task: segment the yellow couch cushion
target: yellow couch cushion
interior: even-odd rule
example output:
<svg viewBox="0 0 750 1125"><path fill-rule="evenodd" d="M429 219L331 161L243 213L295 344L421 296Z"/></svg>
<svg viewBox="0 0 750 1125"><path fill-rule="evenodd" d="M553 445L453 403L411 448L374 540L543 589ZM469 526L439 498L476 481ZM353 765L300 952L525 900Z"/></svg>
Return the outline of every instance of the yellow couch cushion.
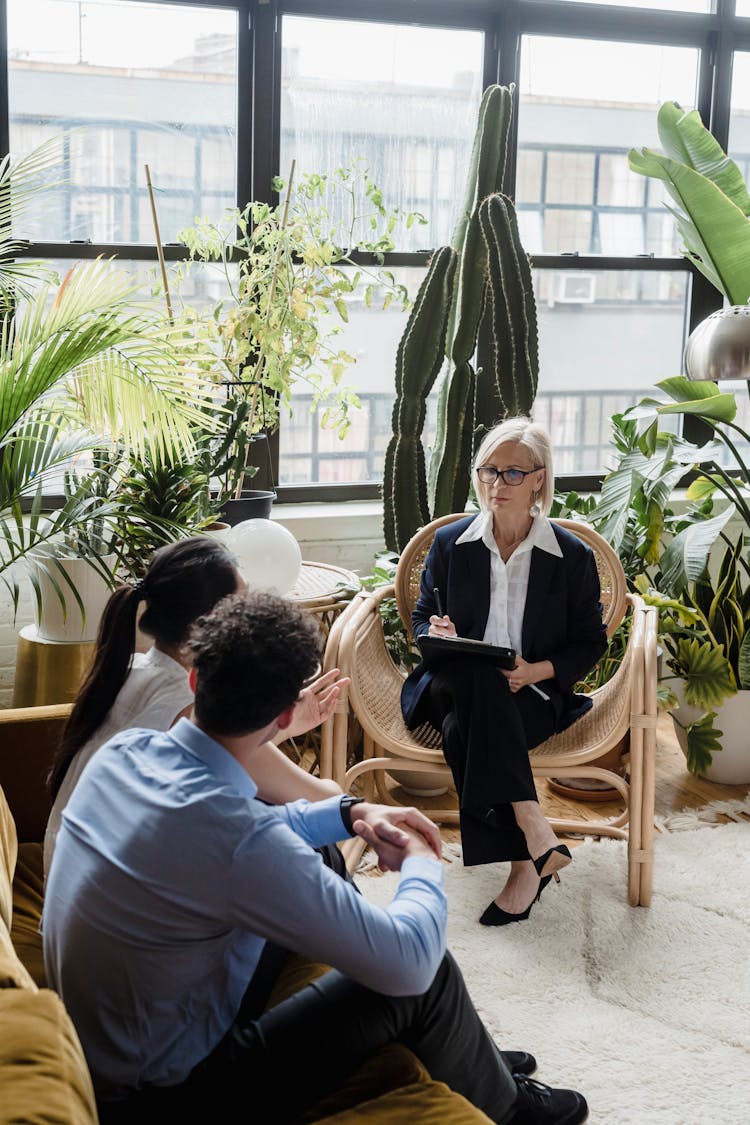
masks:
<svg viewBox="0 0 750 1125"><path fill-rule="evenodd" d="M25 989L0 988L0 1125L23 1122L27 1125L95 1125L98 1121L92 1084L76 1032L59 998L50 990L29 991Z"/></svg>
<svg viewBox="0 0 750 1125"><path fill-rule="evenodd" d="M20 844L13 885L13 914L11 936L16 953L36 984L41 988L46 987L47 983L44 970L42 940L39 928L43 905L44 878L43 871L43 848L41 844Z"/></svg>
<svg viewBox="0 0 750 1125"><path fill-rule="evenodd" d="M320 1100L300 1117L299 1125L312 1125L344 1111L353 1110L361 1104L378 1099L383 1095L407 1086L412 1087L430 1084L430 1075L424 1066L412 1052L402 1044L394 1042L380 1049L365 1062L328 1096Z"/></svg>
<svg viewBox="0 0 750 1125"><path fill-rule="evenodd" d="M491 1119L441 1082L427 1081L401 1088L341 1112L317 1120L315 1125L367 1125L371 1123L379 1125L444 1125L491 1125Z"/></svg>
<svg viewBox="0 0 750 1125"><path fill-rule="evenodd" d="M488 1118L443 1084L432 1081L427 1070L414 1054L402 1044L395 1042L382 1048L362 1065L330 1095L318 1102L300 1118L299 1125L355 1125L359 1122L375 1121L380 1125L413 1125L418 1122L428 1125L477 1125L488 1122ZM328 971L328 966L310 961L297 954L287 954L267 1006L271 1008L302 989Z"/></svg>

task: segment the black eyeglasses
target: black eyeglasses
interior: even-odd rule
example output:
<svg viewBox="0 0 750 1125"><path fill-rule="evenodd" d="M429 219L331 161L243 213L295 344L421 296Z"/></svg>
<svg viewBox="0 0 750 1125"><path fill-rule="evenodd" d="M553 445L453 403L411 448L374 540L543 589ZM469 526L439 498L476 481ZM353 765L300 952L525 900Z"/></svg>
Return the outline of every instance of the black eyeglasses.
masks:
<svg viewBox="0 0 750 1125"><path fill-rule="evenodd" d="M506 485L514 487L521 485L526 476L538 471L541 467L536 467L528 471L524 471L516 468L512 468L501 470L491 465L485 465L477 468L477 475L479 480L483 483L493 485L499 477Z"/></svg>

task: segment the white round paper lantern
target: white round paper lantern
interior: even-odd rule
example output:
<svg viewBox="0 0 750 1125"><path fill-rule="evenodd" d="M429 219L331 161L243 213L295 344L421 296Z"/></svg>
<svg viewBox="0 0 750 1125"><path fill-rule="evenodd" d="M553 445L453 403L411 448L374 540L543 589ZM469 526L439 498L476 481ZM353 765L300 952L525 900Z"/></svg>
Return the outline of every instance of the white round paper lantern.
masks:
<svg viewBox="0 0 750 1125"><path fill-rule="evenodd" d="M263 589L272 590L279 594L285 594L293 588L301 571L302 559L300 547L293 535L282 525L266 518L245 520L233 526L226 535L224 543L235 556L240 570L251 589Z"/></svg>

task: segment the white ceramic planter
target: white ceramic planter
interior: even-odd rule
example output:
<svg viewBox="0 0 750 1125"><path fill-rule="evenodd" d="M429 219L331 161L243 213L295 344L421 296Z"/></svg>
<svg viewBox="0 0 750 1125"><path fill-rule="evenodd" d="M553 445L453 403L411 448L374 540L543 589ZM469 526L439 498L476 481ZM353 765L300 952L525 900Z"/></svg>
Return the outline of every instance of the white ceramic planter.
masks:
<svg viewBox="0 0 750 1125"><path fill-rule="evenodd" d="M736 695L728 698L716 711L715 727L723 732L721 739L722 751L713 754L713 760L703 776L714 782L737 785L750 783L750 690L739 690ZM673 712L674 728L681 749L686 753L687 743L686 733L680 724L686 725L698 719L705 712L684 702L680 681L670 684L681 702Z"/></svg>
<svg viewBox="0 0 750 1125"><path fill-rule="evenodd" d="M63 595L64 606L47 573L36 562L32 561L41 590L41 613L35 608L38 635L42 640L60 642L85 642L95 640L103 611L111 591L100 572L85 558L73 557L46 560L47 567L53 575ZM58 574L58 567L62 567L81 598L84 608L84 614L64 577ZM106 567L115 568L115 555L104 557Z"/></svg>

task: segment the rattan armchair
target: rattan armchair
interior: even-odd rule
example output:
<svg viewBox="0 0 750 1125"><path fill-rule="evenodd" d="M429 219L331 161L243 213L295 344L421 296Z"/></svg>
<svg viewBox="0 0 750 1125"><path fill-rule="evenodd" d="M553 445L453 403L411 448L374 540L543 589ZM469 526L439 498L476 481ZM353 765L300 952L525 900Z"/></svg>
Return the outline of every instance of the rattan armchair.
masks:
<svg viewBox="0 0 750 1125"><path fill-rule="evenodd" d="M625 653L613 678L593 693L593 708L567 730L555 735L530 752L533 775L595 778L606 781L622 795L625 810L616 817L597 821L551 820L557 832L613 837L628 840L628 900L633 905L648 905L651 899L653 860L656 711L656 611L628 592L621 563L608 543L589 526L566 520L557 520L593 549L601 583L604 622L610 638L627 614L632 616ZM417 533L401 554L394 584L359 594L333 625L326 651L326 667L338 666L352 681L338 702L337 711L322 729L320 775L332 777L347 790L360 778L368 798L376 788L380 801L395 803L383 774L424 773L450 781L452 777L443 757L440 734L428 724L409 732L401 717L400 696L404 673L393 662L385 645L380 613L380 602L395 595L400 615L410 633L412 610L418 595L420 574L437 527L462 517L457 514L435 520ZM592 763L617 745L628 732L630 761L629 781L614 772ZM354 719L363 731L363 758L347 769L348 725ZM456 808L429 809L429 814L437 823L458 823Z"/></svg>

